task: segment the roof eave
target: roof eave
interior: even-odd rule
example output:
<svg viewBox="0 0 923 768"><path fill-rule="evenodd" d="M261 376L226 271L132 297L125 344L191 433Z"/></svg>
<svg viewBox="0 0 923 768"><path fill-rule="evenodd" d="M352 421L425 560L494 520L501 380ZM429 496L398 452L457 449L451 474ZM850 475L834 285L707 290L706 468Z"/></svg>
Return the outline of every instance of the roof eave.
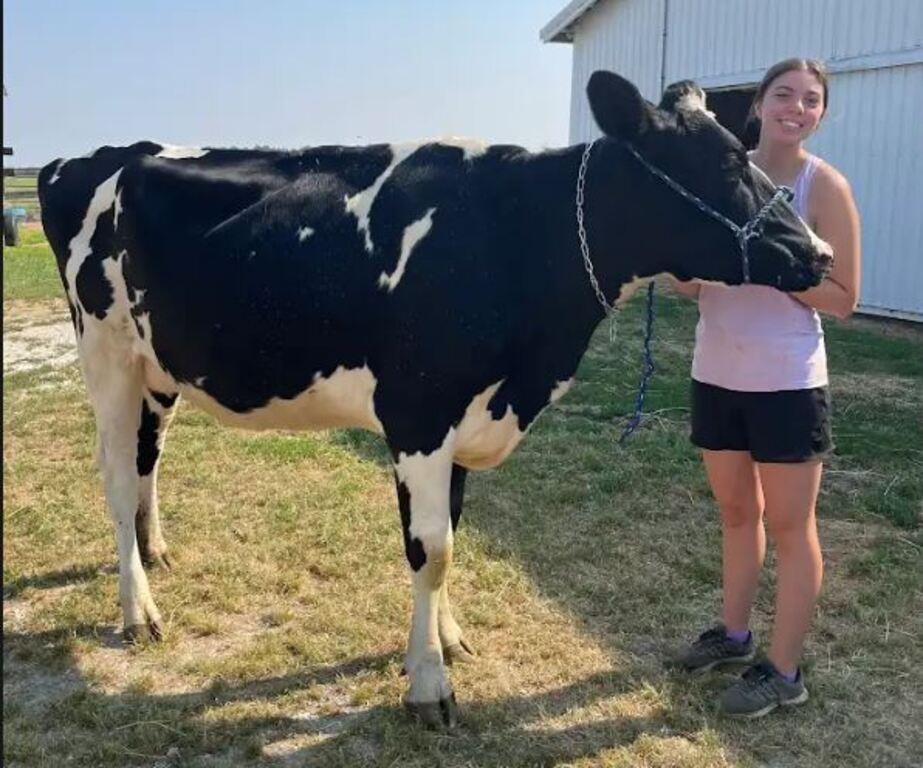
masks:
<svg viewBox="0 0 923 768"><path fill-rule="evenodd" d="M544 43L552 42L573 43L575 27L581 17L601 0L572 0L540 30L540 38Z"/></svg>

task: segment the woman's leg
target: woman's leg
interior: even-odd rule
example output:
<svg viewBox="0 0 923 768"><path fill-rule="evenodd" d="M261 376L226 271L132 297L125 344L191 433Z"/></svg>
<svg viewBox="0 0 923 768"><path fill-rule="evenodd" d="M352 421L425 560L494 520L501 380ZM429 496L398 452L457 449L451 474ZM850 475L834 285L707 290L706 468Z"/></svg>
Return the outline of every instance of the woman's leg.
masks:
<svg viewBox="0 0 923 768"><path fill-rule="evenodd" d="M804 463L760 463L759 469L765 500L765 515L769 533L777 552L777 581L776 610L769 659L781 673L791 674L796 670L821 587L823 568L815 515L815 508L822 472L822 462L815 461Z"/></svg>
<svg viewBox="0 0 923 768"><path fill-rule="evenodd" d="M722 529L723 577L723 619L729 632L746 630L749 625L750 615L765 554L766 540L763 522L764 503L757 466L747 451L719 451L703 450L703 459L710 484L720 510Z"/></svg>

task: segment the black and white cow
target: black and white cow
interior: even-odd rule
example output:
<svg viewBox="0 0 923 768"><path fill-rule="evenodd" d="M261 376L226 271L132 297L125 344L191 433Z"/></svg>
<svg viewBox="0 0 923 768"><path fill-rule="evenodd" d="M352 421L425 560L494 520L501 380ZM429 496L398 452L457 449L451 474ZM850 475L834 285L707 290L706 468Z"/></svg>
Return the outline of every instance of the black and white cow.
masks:
<svg viewBox="0 0 923 768"><path fill-rule="evenodd" d="M426 722L454 724L456 706L443 661L466 657L470 649L451 613L446 584L467 469L494 468L507 457L542 410L565 393L602 313L582 262L575 220L575 184L584 146L532 154L521 148L445 140L410 145L326 146L291 152L181 148L146 142L123 148L103 147L88 157L52 163L41 171L39 187L44 227L57 258L77 333L80 359L99 430L99 459L118 542L121 599L126 637L160 636L163 627L142 564L167 558L157 512L156 472L164 435L179 395L226 423L245 428L311 429L358 425L383 435L392 454L406 555L413 572L413 614L405 667L410 683L406 701ZM587 87L590 106L605 136L593 149L585 179L586 232L600 287L610 301L635 280L662 273L734 284L742 280L740 254L733 234L650 174L627 150L625 142L736 223L748 220L773 194L773 186L750 166L742 146L704 112L687 108L657 109L643 100L633 85L612 73L596 72ZM752 281L794 291L818 283L827 261L795 212L783 202L766 219L765 236L750 247Z"/></svg>

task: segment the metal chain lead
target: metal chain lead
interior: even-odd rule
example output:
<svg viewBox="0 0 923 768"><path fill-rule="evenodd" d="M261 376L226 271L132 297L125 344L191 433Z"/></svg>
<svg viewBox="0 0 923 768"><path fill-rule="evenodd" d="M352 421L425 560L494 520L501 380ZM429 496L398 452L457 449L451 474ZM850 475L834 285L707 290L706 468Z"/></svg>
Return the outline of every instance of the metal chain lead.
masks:
<svg viewBox="0 0 923 768"><path fill-rule="evenodd" d="M588 275L591 286L606 316L609 320L609 336L610 342L614 340L616 328L615 319L615 307L606 298L598 282L590 256L589 248L584 223L584 191L589 158L592 150L597 140L593 140L586 145L581 160L577 176L576 193L576 213L578 237L585 269Z"/></svg>

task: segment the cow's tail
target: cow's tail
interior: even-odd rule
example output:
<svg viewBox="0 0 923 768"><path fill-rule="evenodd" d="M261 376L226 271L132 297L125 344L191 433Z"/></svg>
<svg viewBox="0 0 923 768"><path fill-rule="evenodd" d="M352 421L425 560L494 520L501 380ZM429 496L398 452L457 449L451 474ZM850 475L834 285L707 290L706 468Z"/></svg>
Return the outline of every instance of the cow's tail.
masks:
<svg viewBox="0 0 923 768"><path fill-rule="evenodd" d="M41 215L41 222L47 238L55 255L59 271L63 279L65 266L67 258L67 240L62 240L64 228L63 213L66 202L64 196L58 193L60 188L54 186L60 179L60 171L67 161L61 157L44 166L39 172L37 189Z"/></svg>

